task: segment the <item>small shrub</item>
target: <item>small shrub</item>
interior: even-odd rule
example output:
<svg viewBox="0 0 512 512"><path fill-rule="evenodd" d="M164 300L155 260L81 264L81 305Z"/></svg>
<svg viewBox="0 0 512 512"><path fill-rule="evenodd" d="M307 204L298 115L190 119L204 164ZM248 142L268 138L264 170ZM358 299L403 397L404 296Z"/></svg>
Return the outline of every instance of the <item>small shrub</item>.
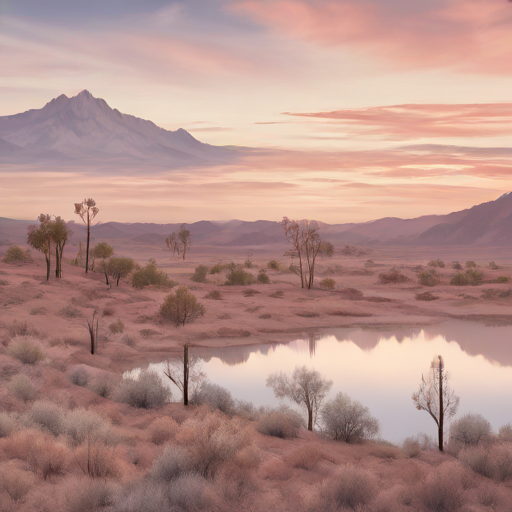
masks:
<svg viewBox="0 0 512 512"><path fill-rule="evenodd" d="M118 379L113 375L106 372L103 372L93 377L90 381L88 388L94 393L101 397L106 398L110 398L112 395L118 383Z"/></svg>
<svg viewBox="0 0 512 512"><path fill-rule="evenodd" d="M321 412L321 417L324 427L324 431L331 439L348 443L358 443L368 439L376 438L380 431L380 426L379 421L370 414L369 409L357 401L352 401L348 395L340 392L331 400L326 402Z"/></svg>
<svg viewBox="0 0 512 512"><path fill-rule="evenodd" d="M435 286L439 284L440 280L438 273L435 269L431 269L419 273L418 275L419 283L423 286Z"/></svg>
<svg viewBox="0 0 512 512"><path fill-rule="evenodd" d="M461 264L457 261L456 261L452 263L452 268L456 270L462 270L463 268Z"/></svg>
<svg viewBox="0 0 512 512"><path fill-rule="evenodd" d="M69 381L73 384L82 387L86 387L89 381L89 374L86 369L82 366L77 366L72 369L68 376Z"/></svg>
<svg viewBox="0 0 512 512"><path fill-rule="evenodd" d="M114 504L115 490L111 484L106 482L94 480L86 482L80 480L72 492L66 493L67 507L67 512L73 512L98 511L106 509Z"/></svg>
<svg viewBox="0 0 512 512"><path fill-rule="evenodd" d="M232 397L230 392L226 389L218 385L208 382L203 382L200 387L196 388L192 394L190 401L190 403L198 405L205 404L209 406L213 410L219 410L225 413L231 413L235 405L234 399Z"/></svg>
<svg viewBox="0 0 512 512"><path fill-rule="evenodd" d="M118 402L126 403L133 407L148 409L162 406L169 401L172 395L171 390L165 385L160 376L153 372L148 370L142 370L137 378L127 377L122 379L115 392L116 397Z"/></svg>
<svg viewBox="0 0 512 512"><path fill-rule="evenodd" d="M494 261L491 261L489 264L489 268L492 270L497 270L501 268L501 267L497 265Z"/></svg>
<svg viewBox="0 0 512 512"><path fill-rule="evenodd" d="M330 278L325 278L320 281L320 287L329 290L333 290L335 287L336 283L334 279Z"/></svg>
<svg viewBox="0 0 512 512"><path fill-rule="evenodd" d="M466 276L464 273L459 272L455 274L454 274L451 279L450 281L450 285L457 286L466 286L469 284Z"/></svg>
<svg viewBox="0 0 512 512"><path fill-rule="evenodd" d="M2 260L5 263L23 263L31 261L30 250L23 250L20 246L14 245L8 248L4 257Z"/></svg>
<svg viewBox="0 0 512 512"><path fill-rule="evenodd" d="M431 260L427 265L435 268L443 268L445 267L445 263L441 260L439 259L435 259L437 260Z"/></svg>
<svg viewBox="0 0 512 512"><path fill-rule="evenodd" d="M465 274L466 274L468 281L469 285L478 285L483 279L483 273L475 270L473 269L468 269L470 270L466 270Z"/></svg>
<svg viewBox="0 0 512 512"><path fill-rule="evenodd" d="M254 265L250 258L248 258L244 263L244 268L245 268L249 269L254 267Z"/></svg>
<svg viewBox="0 0 512 512"><path fill-rule="evenodd" d="M257 318L264 319L271 319L272 317L273 316L269 313L264 313L258 316L260 317Z"/></svg>
<svg viewBox="0 0 512 512"><path fill-rule="evenodd" d="M193 293L192 294L186 286L179 286L174 293L171 293L165 298L164 302L160 308L159 314L163 319L171 322L177 327L182 326L204 315L206 310L203 305L199 303Z"/></svg>
<svg viewBox="0 0 512 512"><path fill-rule="evenodd" d="M16 336L10 341L8 348L8 353L10 355L24 364L35 365L40 361L44 360L46 356L38 340L30 336Z"/></svg>
<svg viewBox="0 0 512 512"><path fill-rule="evenodd" d="M279 290L275 292L274 292L269 295L269 297L274 298L280 299L284 297L284 292L280 290Z"/></svg>
<svg viewBox="0 0 512 512"><path fill-rule="evenodd" d="M200 475L190 474L185 474L170 483L169 490L170 502L174 506L172 510L194 511L205 510L211 510L211 503L212 499L206 491L207 483Z"/></svg>
<svg viewBox="0 0 512 512"><path fill-rule="evenodd" d="M66 318L78 318L82 316L82 315L81 311L77 308L72 307L71 305L67 305L59 311L59 315Z"/></svg>
<svg viewBox="0 0 512 512"><path fill-rule="evenodd" d="M450 443L454 443L461 446L475 446L482 442L487 443L492 440L493 434L491 424L480 414L469 413L453 422L450 427Z"/></svg>
<svg viewBox="0 0 512 512"><path fill-rule="evenodd" d="M47 310L43 307L42 307L31 308L30 315L36 316L34 315L46 315Z"/></svg>
<svg viewBox="0 0 512 512"><path fill-rule="evenodd" d="M404 283L409 281L409 278L398 271L398 270L393 269L388 272L379 274L379 279L381 284L399 284Z"/></svg>
<svg viewBox="0 0 512 512"><path fill-rule="evenodd" d="M73 446L78 446L88 442L98 442L107 445L113 442L113 437L109 423L104 420L100 415L93 411L82 408L78 408L68 412L63 424L63 429L66 435Z"/></svg>
<svg viewBox="0 0 512 512"><path fill-rule="evenodd" d="M164 481L169 482L192 470L191 454L184 448L173 444L166 447L162 455L153 462L153 464L148 473L151 478Z"/></svg>
<svg viewBox="0 0 512 512"><path fill-rule="evenodd" d="M222 300L222 295L220 291L216 290L213 290L204 296L205 299L216 300Z"/></svg>
<svg viewBox="0 0 512 512"><path fill-rule="evenodd" d="M134 273L132 277L132 286L137 289L142 289L146 286L154 285L155 286L171 288L177 285L177 283L169 279L169 277L163 272L157 269L156 261L152 260L145 267L141 268Z"/></svg>
<svg viewBox="0 0 512 512"><path fill-rule="evenodd" d="M193 275L192 275L190 279L195 282L200 283L206 283L207 281L206 276L207 276L209 272L209 268L205 265L199 265L199 266L195 268L195 271Z"/></svg>
<svg viewBox="0 0 512 512"><path fill-rule="evenodd" d="M261 293L260 291L253 289L247 289L243 291L243 296L246 297L251 297L253 296Z"/></svg>
<svg viewBox="0 0 512 512"><path fill-rule="evenodd" d="M28 421L41 430L46 431L56 437L62 434L64 430L64 412L59 406L51 402L45 400L35 402L27 414Z"/></svg>
<svg viewBox="0 0 512 512"><path fill-rule="evenodd" d="M113 307L109 306L107 306L103 309L102 314L102 316L114 316L116 311Z"/></svg>
<svg viewBox="0 0 512 512"><path fill-rule="evenodd" d="M342 288L341 290L337 290L337 294L338 292L340 294L340 298L346 300L361 300L365 297L364 296L363 292L354 288Z"/></svg>
<svg viewBox="0 0 512 512"><path fill-rule="evenodd" d="M417 457L421 454L422 450L422 445L417 437L407 437L402 443L401 447L404 454L407 458L413 458Z"/></svg>
<svg viewBox="0 0 512 512"><path fill-rule="evenodd" d="M257 277L257 282L260 284L268 284L270 283L270 279L265 270L266 269L261 269L258 274Z"/></svg>
<svg viewBox="0 0 512 512"><path fill-rule="evenodd" d="M357 466L347 465L339 471L324 484L322 491L322 495L327 502L333 506L332 510L337 510L342 508L354 510L360 510L371 502L376 496L378 492L378 486L375 477L368 471Z"/></svg>
<svg viewBox="0 0 512 512"><path fill-rule="evenodd" d="M17 399L21 400L26 403L35 399L37 393L30 379L25 375L15 375L9 384L9 390Z"/></svg>
<svg viewBox="0 0 512 512"><path fill-rule="evenodd" d="M304 311L300 312L295 312L294 314L297 316L305 318L312 318L321 316L319 314L319 313L311 311Z"/></svg>
<svg viewBox="0 0 512 512"><path fill-rule="evenodd" d="M147 328L143 329L142 328L139 332L140 335L145 338L148 337L160 334L159 332L153 329Z"/></svg>
<svg viewBox="0 0 512 512"><path fill-rule="evenodd" d="M280 409L271 409L264 412L260 415L256 423L256 427L257 431L264 435L271 436L283 439L292 439L297 437L302 424L302 420L299 414L292 410L284 407Z"/></svg>
<svg viewBox="0 0 512 512"><path fill-rule="evenodd" d="M500 427L498 434L498 438L502 441L507 442L512 442L512 423L508 423Z"/></svg>
<svg viewBox="0 0 512 512"><path fill-rule="evenodd" d="M423 292L418 294L417 294L415 298L420 301L430 301L437 300L440 298L430 292Z"/></svg>
<svg viewBox="0 0 512 512"><path fill-rule="evenodd" d="M174 438L179 429L179 427L175 420L169 417L164 417L158 418L152 422L148 429L149 430L150 438L151 442L157 445L163 444Z"/></svg>
<svg viewBox="0 0 512 512"><path fill-rule="evenodd" d="M15 319L8 327L9 336L12 338L18 336L23 336L38 335L37 329L35 329L25 321L23 322L19 322Z"/></svg>
<svg viewBox="0 0 512 512"><path fill-rule="evenodd" d="M0 439L7 437L13 433L17 426L17 419L15 415L11 413L0 411Z"/></svg>
<svg viewBox="0 0 512 512"><path fill-rule="evenodd" d="M33 488L35 477L27 471L23 471L17 468L0 468L0 487L9 497L15 503L20 502L29 492ZM7 511L12 510L6 502L5 504L5 509L2 502L2 511Z"/></svg>
<svg viewBox="0 0 512 512"><path fill-rule="evenodd" d="M267 264L268 269L272 270L277 271L280 269L280 264L278 260L272 259Z"/></svg>
<svg viewBox="0 0 512 512"><path fill-rule="evenodd" d="M479 445L469 447L461 451L458 457L462 464L469 468L476 473L499 482L504 482L512 479L512 453L508 447L501 445Z"/></svg>
<svg viewBox="0 0 512 512"><path fill-rule="evenodd" d="M249 285L254 284L255 280L253 275L247 272L240 266L236 266L230 270L227 275L225 285Z"/></svg>
<svg viewBox="0 0 512 512"><path fill-rule="evenodd" d="M121 341L126 345L130 347L132 347L136 346L137 342L137 339L133 336L129 334L125 334L127 335L124 335Z"/></svg>
<svg viewBox="0 0 512 512"><path fill-rule="evenodd" d="M123 333L124 331L124 324L119 318L117 321L109 325L109 329L110 333L115 334Z"/></svg>
<svg viewBox="0 0 512 512"><path fill-rule="evenodd" d="M476 268L477 266L476 262L471 260L468 260L465 265L467 269Z"/></svg>
<svg viewBox="0 0 512 512"><path fill-rule="evenodd" d="M324 456L323 452L316 446L311 445L307 445L297 449L288 455L286 459L288 463L291 467L303 469L309 471L313 469L316 465Z"/></svg>
<svg viewBox="0 0 512 512"><path fill-rule="evenodd" d="M452 475L446 471L439 469L435 473L429 476L424 482L420 483L416 489L414 500L419 506L421 510L432 512L457 512L464 506L464 493L462 483L457 479L457 475Z"/></svg>
<svg viewBox="0 0 512 512"><path fill-rule="evenodd" d="M226 265L216 264L210 268L210 269L209 273L213 275L213 274L217 274L222 272L226 267Z"/></svg>
<svg viewBox="0 0 512 512"><path fill-rule="evenodd" d="M497 283L506 283L510 281L510 278L506 276L499 276L496 280Z"/></svg>

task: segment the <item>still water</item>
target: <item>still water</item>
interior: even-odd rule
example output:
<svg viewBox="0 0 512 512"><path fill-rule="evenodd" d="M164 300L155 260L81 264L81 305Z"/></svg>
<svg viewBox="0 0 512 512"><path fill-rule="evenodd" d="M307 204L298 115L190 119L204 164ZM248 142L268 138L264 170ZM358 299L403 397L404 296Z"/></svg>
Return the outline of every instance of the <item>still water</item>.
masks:
<svg viewBox="0 0 512 512"><path fill-rule="evenodd" d="M192 349L204 359L203 368L209 380L230 390L234 398L253 402L256 406L278 404L272 392L265 384L267 375L276 371L292 372L296 365L305 365L318 371L333 382L331 397L341 390L366 406L381 422L383 438L397 443L408 436L424 432L435 437L435 424L426 412L416 410L410 396L418 388L422 373L428 373L430 363L435 355L441 354L451 375L451 387L461 399L458 417L469 412L479 413L489 420L495 429L512 420L512 326L488 327L477 323L450 321L440 325L421 328L403 328L387 331L372 331L355 328L324 330L314 336L297 339L287 344L258 345L220 349ZM163 375L163 363L150 366Z"/></svg>

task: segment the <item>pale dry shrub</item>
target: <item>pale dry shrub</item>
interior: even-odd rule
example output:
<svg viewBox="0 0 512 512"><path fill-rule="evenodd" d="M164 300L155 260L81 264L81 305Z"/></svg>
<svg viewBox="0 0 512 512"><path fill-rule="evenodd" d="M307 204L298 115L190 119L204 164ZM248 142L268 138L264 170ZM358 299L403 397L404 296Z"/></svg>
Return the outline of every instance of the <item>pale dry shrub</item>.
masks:
<svg viewBox="0 0 512 512"><path fill-rule="evenodd" d="M157 445L163 444L174 438L179 429L179 427L176 421L170 417L165 416L154 420L148 428L151 442Z"/></svg>
<svg viewBox="0 0 512 512"><path fill-rule="evenodd" d="M508 423L500 427L498 435L498 437L501 441L506 442L512 442L512 423Z"/></svg>
<svg viewBox="0 0 512 512"><path fill-rule="evenodd" d="M4 411L0 411L0 438L8 437L12 433L14 432L17 427L18 423L18 419L16 415L12 413L9 413Z"/></svg>
<svg viewBox="0 0 512 512"><path fill-rule="evenodd" d="M89 381L89 374L86 369L82 366L75 366L70 372L68 376L68 380L73 384L82 387L86 387Z"/></svg>
<svg viewBox="0 0 512 512"><path fill-rule="evenodd" d="M118 383L118 378L114 375L106 372L102 372L91 379L89 383L88 388L94 393L104 398L110 398L114 391Z"/></svg>
<svg viewBox="0 0 512 512"><path fill-rule="evenodd" d="M173 444L167 446L161 456L154 461L153 464L148 473L148 477L158 480L169 482L193 470L193 462L189 450L180 446Z"/></svg>
<svg viewBox="0 0 512 512"><path fill-rule="evenodd" d="M336 283L334 279L330 278L324 278L319 282L320 287L329 290L333 290L335 287Z"/></svg>
<svg viewBox="0 0 512 512"><path fill-rule="evenodd" d="M12 467L4 466L0 468L0 488L15 502L21 501L28 493L34 485L34 477L31 473Z"/></svg>
<svg viewBox="0 0 512 512"><path fill-rule="evenodd" d="M169 495L171 507L177 507L177 511L192 512L206 510L211 510L212 499L207 491L207 482L200 475L194 474L185 474L172 481L169 487Z"/></svg>
<svg viewBox="0 0 512 512"><path fill-rule="evenodd" d="M413 458L417 457L421 454L422 450L422 445L420 441L417 437L407 437L402 443L402 451L407 458Z"/></svg>
<svg viewBox="0 0 512 512"><path fill-rule="evenodd" d="M168 485L163 482L160 482L153 479L148 479L131 485L125 488L116 495L112 512L159 512L170 511L168 493Z"/></svg>
<svg viewBox="0 0 512 512"><path fill-rule="evenodd" d="M201 386L195 389L189 402L194 405L208 405L213 410L220 410L220 411L228 414L232 413L235 406L235 402L228 390L216 384L204 381Z"/></svg>
<svg viewBox="0 0 512 512"><path fill-rule="evenodd" d="M9 344L8 349L9 356L10 355L24 364L36 365L40 361L44 360L46 356L39 341L35 337L23 335L18 335L13 338Z"/></svg>
<svg viewBox="0 0 512 512"><path fill-rule="evenodd" d="M66 494L67 504L67 512L91 512L104 509L114 504L115 489L112 484L104 481L92 480L83 481L83 478L75 483L74 488L67 490Z"/></svg>
<svg viewBox="0 0 512 512"><path fill-rule="evenodd" d="M499 482L504 482L512 479L512 451L509 446L501 444L494 444L492 445L480 445L469 447L461 451L458 457L462 464L476 473Z"/></svg>
<svg viewBox="0 0 512 512"><path fill-rule="evenodd" d="M65 413L63 409L57 405L47 400L42 400L34 403L26 415L29 425L33 425L43 431L47 431L48 432L56 437L60 435L64 432L64 427Z"/></svg>
<svg viewBox="0 0 512 512"><path fill-rule="evenodd" d="M109 329L110 333L114 334L123 333L124 331L124 323L120 320L119 319L116 321L109 325Z"/></svg>
<svg viewBox="0 0 512 512"><path fill-rule="evenodd" d="M332 510L336 510L343 507L346 509L359 510L368 505L373 501L378 492L378 486L376 477L368 471L362 468L352 465L346 465L338 471L323 484L321 493L328 506L332 506Z"/></svg>
<svg viewBox="0 0 512 512"><path fill-rule="evenodd" d="M89 440L86 443L77 447L74 452L75 461L84 475L94 479L116 478L120 476L121 471L114 447L97 440Z"/></svg>
<svg viewBox="0 0 512 512"><path fill-rule="evenodd" d="M500 497L500 493L496 486L490 483L486 483L479 486L476 493L478 498L479 503L485 506L495 510L499 505L501 501Z"/></svg>
<svg viewBox="0 0 512 512"><path fill-rule="evenodd" d="M430 512L457 512L463 508L465 501L465 497L462 483L459 472L455 470L452 464L446 464L443 466L438 467L436 471L432 473L422 482L418 484L413 494L413 501L418 508Z"/></svg>
<svg viewBox="0 0 512 512"><path fill-rule="evenodd" d="M102 316L114 316L116 312L115 308L114 308L111 306L107 306L105 307L104 307L102 312Z"/></svg>
<svg viewBox="0 0 512 512"><path fill-rule="evenodd" d="M250 445L251 441L248 429L243 420L235 417L230 419L217 412L202 417L198 416L189 419L183 423L176 439L180 444L188 446L191 453L195 471L206 477L214 478L216 472L225 462L234 458L240 450Z"/></svg>
<svg viewBox="0 0 512 512"><path fill-rule="evenodd" d="M64 431L69 440L72 445L77 446L90 441L101 442L104 444L113 444L115 440L111 430L110 424L96 412L82 408L77 408L67 413L64 423Z"/></svg>
<svg viewBox="0 0 512 512"><path fill-rule="evenodd" d="M305 445L295 450L286 456L286 461L291 467L304 469L309 471L313 469L319 461L325 458L325 454L318 446L312 445Z"/></svg>
<svg viewBox="0 0 512 512"><path fill-rule="evenodd" d="M130 347L132 347L136 346L137 342L137 338L132 335L128 334L126 334L122 339L121 341L126 345Z"/></svg>
<svg viewBox="0 0 512 512"><path fill-rule="evenodd" d="M148 409L162 406L171 399L172 395L171 391L165 384L159 375L149 370L142 370L139 374L138 378L128 377L123 378L116 389L114 394L117 401L128 404L133 407Z"/></svg>
<svg viewBox="0 0 512 512"><path fill-rule="evenodd" d="M450 444L461 446L475 446L481 443L487 443L491 441L493 437L492 426L482 415L478 414L469 413L464 416L454 421L453 422L450 427Z"/></svg>
<svg viewBox="0 0 512 512"><path fill-rule="evenodd" d="M283 439L292 439L297 437L302 423L302 418L298 413L288 408L282 407L279 409L268 409L261 413L256 423L256 430L262 434L269 436L277 437Z"/></svg>
<svg viewBox="0 0 512 512"><path fill-rule="evenodd" d="M59 311L59 315L65 318L78 318L82 316L82 314L80 310L68 304L68 305L64 307Z"/></svg>
<svg viewBox="0 0 512 512"><path fill-rule="evenodd" d="M26 375L20 374L15 376L14 376L9 384L8 388L12 395L18 399L26 403L34 400L37 394L37 392L32 383L30 379Z"/></svg>
<svg viewBox="0 0 512 512"><path fill-rule="evenodd" d="M220 291L216 290L212 290L204 296L205 299L216 300L222 300L222 295Z"/></svg>
<svg viewBox="0 0 512 512"><path fill-rule="evenodd" d="M17 245L11 245L7 250L1 262L8 263L23 263L33 261L30 254L30 250L25 250Z"/></svg>

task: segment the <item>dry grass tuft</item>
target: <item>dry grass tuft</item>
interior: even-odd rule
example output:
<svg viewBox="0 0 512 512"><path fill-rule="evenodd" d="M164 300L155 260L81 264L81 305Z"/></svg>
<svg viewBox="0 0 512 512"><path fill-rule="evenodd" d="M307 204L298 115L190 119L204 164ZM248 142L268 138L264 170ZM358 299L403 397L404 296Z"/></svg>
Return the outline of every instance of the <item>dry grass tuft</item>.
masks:
<svg viewBox="0 0 512 512"><path fill-rule="evenodd" d="M35 337L24 335L18 335L11 340L8 347L8 353L10 355L24 364L35 365L40 361L44 360L46 356L39 341Z"/></svg>

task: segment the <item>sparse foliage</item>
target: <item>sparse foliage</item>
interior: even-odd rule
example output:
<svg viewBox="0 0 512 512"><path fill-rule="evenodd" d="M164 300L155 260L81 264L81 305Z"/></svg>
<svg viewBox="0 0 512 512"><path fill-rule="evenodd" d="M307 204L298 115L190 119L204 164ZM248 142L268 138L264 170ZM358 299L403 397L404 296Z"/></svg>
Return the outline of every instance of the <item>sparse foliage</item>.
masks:
<svg viewBox="0 0 512 512"><path fill-rule="evenodd" d="M320 287L321 287L328 290L333 290L335 287L336 283L334 279L330 278L324 278L320 283Z"/></svg>
<svg viewBox="0 0 512 512"><path fill-rule="evenodd" d="M116 397L119 402L126 403L133 407L148 409L162 406L171 399L172 394L168 386L166 386L159 375L149 370L142 370L137 378L131 377L124 377L115 392Z"/></svg>
<svg viewBox="0 0 512 512"><path fill-rule="evenodd" d="M200 283L206 283L206 276L208 275L209 269L206 265L199 265L199 266L195 268L195 272L194 273L191 277L190 279L195 282Z"/></svg>
<svg viewBox="0 0 512 512"><path fill-rule="evenodd" d="M428 374L422 378L419 390L412 395L412 399L416 408L428 412L435 422L438 428L438 446L440 451L443 451L444 447L443 437L444 433L444 421L452 418L456 413L459 406L460 398L451 390L448 382L450 374L446 372L443 358L439 355L434 357Z"/></svg>
<svg viewBox="0 0 512 512"><path fill-rule="evenodd" d="M96 216L99 212L99 208L96 206L96 202L93 199L89 198L84 200L80 203L75 203L75 214L79 215L82 220L86 226L87 230L86 260L85 273L88 273L89 263L90 239L90 234L91 222Z"/></svg>
<svg viewBox="0 0 512 512"><path fill-rule="evenodd" d="M276 397L280 399L286 398L306 409L308 417L308 430L312 431L323 401L332 386L332 382L322 377L318 371L309 369L305 366L301 367L297 366L291 376L289 376L281 372L269 375L266 382L267 386L272 388Z"/></svg>
<svg viewBox="0 0 512 512"><path fill-rule="evenodd" d="M158 270L156 261L151 258L146 266L137 270L134 273L132 277L132 286L138 290L151 285L171 288L177 285L176 283L170 279L163 271Z"/></svg>
<svg viewBox="0 0 512 512"><path fill-rule="evenodd" d="M24 364L35 365L40 361L44 360L46 356L38 340L31 336L21 335L13 338L8 345L8 353L10 355Z"/></svg>
<svg viewBox="0 0 512 512"><path fill-rule="evenodd" d="M179 231L171 233L166 239L166 244L168 248L172 251L173 257L177 256L179 258L185 259L187 252L190 248L192 244L192 237L190 231L186 228L186 224L182 224Z"/></svg>
<svg viewBox="0 0 512 512"><path fill-rule="evenodd" d="M101 259L101 266L104 273L107 286L109 283L109 271L108 259L113 255L114 251L113 247L106 242L101 242L93 247L92 254L93 258L97 259Z"/></svg>
<svg viewBox="0 0 512 512"><path fill-rule="evenodd" d="M250 273L245 271L243 267L238 265L231 268L226 277L226 285L252 285L255 281L254 276Z"/></svg>
<svg viewBox="0 0 512 512"><path fill-rule="evenodd" d="M219 410L225 413L231 413L235 405L235 403L230 392L226 389L216 384L207 381L203 381L200 386L195 389L191 397L190 403L196 405L206 404L213 410Z"/></svg>
<svg viewBox="0 0 512 512"><path fill-rule="evenodd" d="M115 281L117 286L119 286L120 279L128 276L132 272L135 267L135 263L132 258L124 257L111 257L108 263L108 272L112 277Z"/></svg>
<svg viewBox="0 0 512 512"><path fill-rule="evenodd" d="M439 284L440 280L439 275L435 269L426 270L418 274L419 283L423 286L435 286Z"/></svg>
<svg viewBox="0 0 512 512"><path fill-rule="evenodd" d="M20 246L14 245L8 248L4 257L2 261L5 263L21 263L31 261L30 255L29 251L25 251Z"/></svg>
<svg viewBox="0 0 512 512"><path fill-rule="evenodd" d="M491 441L493 434L491 425L482 415L478 414L469 413L453 422L450 427L450 444L453 443L460 446L475 446L482 442L485 443Z"/></svg>
<svg viewBox="0 0 512 512"><path fill-rule="evenodd" d="M203 305L198 302L194 294L185 286L179 286L174 293L170 293L165 299L160 309L160 316L165 320L169 321L178 327L192 321L205 314L205 309Z"/></svg>

